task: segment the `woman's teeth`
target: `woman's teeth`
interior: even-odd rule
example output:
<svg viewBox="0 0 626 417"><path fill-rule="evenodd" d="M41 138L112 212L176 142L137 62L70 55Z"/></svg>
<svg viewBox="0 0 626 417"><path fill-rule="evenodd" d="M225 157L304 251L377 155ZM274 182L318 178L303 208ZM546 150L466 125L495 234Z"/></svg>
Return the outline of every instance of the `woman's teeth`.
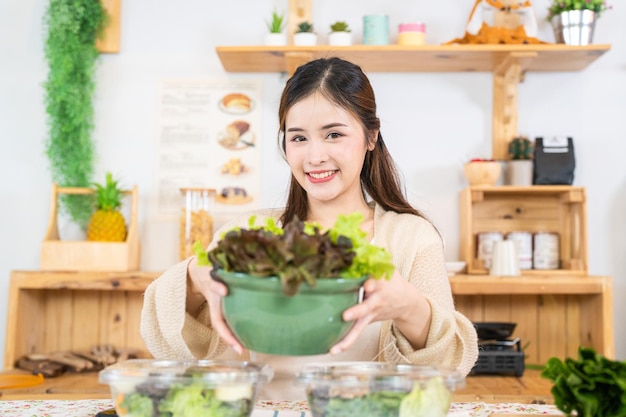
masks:
<svg viewBox="0 0 626 417"><path fill-rule="evenodd" d="M327 172L319 173L309 173L309 175L313 178L318 179L322 179L330 176L336 171L325 171Z"/></svg>

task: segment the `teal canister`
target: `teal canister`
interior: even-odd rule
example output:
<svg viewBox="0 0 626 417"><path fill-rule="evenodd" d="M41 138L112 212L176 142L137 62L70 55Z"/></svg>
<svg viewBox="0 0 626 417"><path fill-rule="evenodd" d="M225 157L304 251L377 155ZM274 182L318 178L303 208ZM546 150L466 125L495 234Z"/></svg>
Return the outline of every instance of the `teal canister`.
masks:
<svg viewBox="0 0 626 417"><path fill-rule="evenodd" d="M363 18L363 44L368 45L389 45L389 19L387 15L381 14L376 14L374 15L365 15Z"/></svg>

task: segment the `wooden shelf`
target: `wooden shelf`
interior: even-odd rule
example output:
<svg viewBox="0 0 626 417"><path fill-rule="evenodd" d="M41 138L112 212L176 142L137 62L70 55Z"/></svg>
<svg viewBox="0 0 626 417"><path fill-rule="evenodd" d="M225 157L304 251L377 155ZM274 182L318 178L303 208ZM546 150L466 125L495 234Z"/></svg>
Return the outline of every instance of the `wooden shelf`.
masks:
<svg viewBox="0 0 626 417"><path fill-rule="evenodd" d="M511 59L523 61L521 71L581 71L610 49L610 45L568 46L559 44L525 45L497 45L433 45L415 46L387 45L383 46L361 45L334 47L323 45L308 47L284 46L217 46L216 50L225 70L229 72L292 72L293 62L303 63L314 59L331 56L338 56L358 64L367 72L497 72L508 66Z"/></svg>
<svg viewBox="0 0 626 417"><path fill-rule="evenodd" d="M549 275L544 271L542 276L505 277L476 275L457 275L449 277L453 295L496 295L500 294L515 295L546 295L567 294L571 295L578 294L582 295L603 294L612 287L611 277L601 276L555 276Z"/></svg>
<svg viewBox="0 0 626 417"><path fill-rule="evenodd" d="M520 45L484 44L480 45L428 45L420 46L386 45L382 46L360 45L333 47L322 45L309 47L283 46L217 46L216 50L225 70L229 72L285 72L292 75L298 66L311 60L324 57L337 56L353 62L361 66L365 72L491 72L493 76L493 117L492 158L503 160L508 159L507 144L517 133L517 117L518 83L522 81L526 72L581 71L610 49L610 45L571 46L559 44Z"/></svg>
<svg viewBox="0 0 626 417"><path fill-rule="evenodd" d="M143 292L153 279L158 276L159 272L118 272L82 271L78 272L48 271L12 271L9 288L8 315L5 343L4 368L11 368L17 359L26 354L67 350L89 350L92 346L100 344L111 344L117 348L133 348L145 353L145 346L139 332L140 313L143 301Z"/></svg>

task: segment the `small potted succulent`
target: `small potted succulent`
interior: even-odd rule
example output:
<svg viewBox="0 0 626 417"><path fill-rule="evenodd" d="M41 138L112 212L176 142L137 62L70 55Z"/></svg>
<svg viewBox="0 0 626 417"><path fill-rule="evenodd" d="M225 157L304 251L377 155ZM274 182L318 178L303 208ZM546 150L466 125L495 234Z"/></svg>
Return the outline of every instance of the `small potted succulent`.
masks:
<svg viewBox="0 0 626 417"><path fill-rule="evenodd" d="M269 46L282 46L287 45L287 37L283 30L284 30L286 21L284 15L274 10L272 14L271 20L267 20L266 24L268 31L265 37L265 44Z"/></svg>
<svg viewBox="0 0 626 417"><path fill-rule="evenodd" d="M507 164L507 170L508 184L516 186L527 186L532 185L533 179L533 167L534 145L526 136L517 136L510 141L508 148L508 152L510 160Z"/></svg>
<svg viewBox="0 0 626 417"><path fill-rule="evenodd" d="M299 46L313 46L317 44L317 35L314 31L314 27L312 23L307 21L303 21L298 24L295 32L293 36L293 41L294 45Z"/></svg>
<svg viewBox="0 0 626 417"><path fill-rule="evenodd" d="M334 46L348 46L352 45L352 34L348 24L344 21L338 21L330 25L331 32L330 32L328 37L329 45Z"/></svg>

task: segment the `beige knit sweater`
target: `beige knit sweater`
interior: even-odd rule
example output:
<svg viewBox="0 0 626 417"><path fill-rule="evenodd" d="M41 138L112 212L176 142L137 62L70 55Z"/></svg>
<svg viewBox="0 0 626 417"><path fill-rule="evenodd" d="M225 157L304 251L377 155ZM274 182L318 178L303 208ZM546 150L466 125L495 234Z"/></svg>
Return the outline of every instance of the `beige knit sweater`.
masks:
<svg viewBox="0 0 626 417"><path fill-rule="evenodd" d="M173 266L154 281L145 292L141 323L141 333L148 349L155 358L168 359L221 358L250 359L267 363L274 369L275 375L272 383L266 385L260 395L261 399L285 400L304 399L303 390L293 384L293 376L300 366L312 362L344 360L373 360L404 363L453 366L466 375L471 370L477 358L478 352L476 332L471 322L455 309L446 270L441 236L431 223L424 219L413 215L388 212L376 204L375 209L373 243L388 250L398 271L421 291L431 304L432 318L426 346L416 351L404 336L393 326L391 321L371 324L352 347L339 355L323 355L299 357L272 356L248 351L240 358L227 346L211 328L207 308L203 309L196 318L188 314L185 309L187 260ZM236 225L247 227L248 215L225 225L216 233L216 237ZM264 210L257 212L257 224L263 224L265 215L277 218L282 214L280 210Z"/></svg>

